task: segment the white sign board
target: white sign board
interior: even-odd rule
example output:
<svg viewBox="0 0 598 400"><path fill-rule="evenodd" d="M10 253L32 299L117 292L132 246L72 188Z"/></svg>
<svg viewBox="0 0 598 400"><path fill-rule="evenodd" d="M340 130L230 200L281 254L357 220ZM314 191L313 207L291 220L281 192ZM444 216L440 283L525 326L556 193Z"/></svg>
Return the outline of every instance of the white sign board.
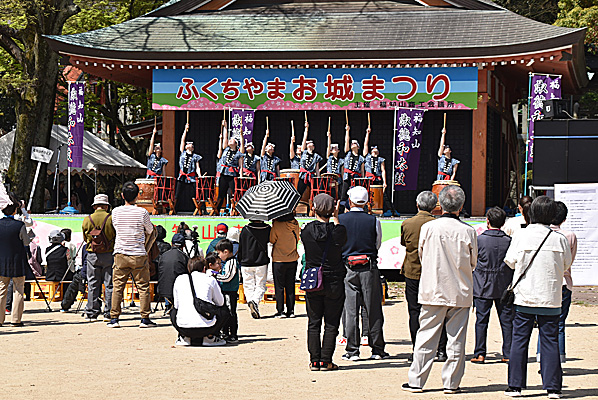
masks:
<svg viewBox="0 0 598 400"><path fill-rule="evenodd" d="M562 228L575 233L578 240L578 248L576 257L572 267L572 276L574 285L584 286L587 285L598 285L598 183L593 183L589 184L555 184L555 200L564 202L568 209L568 216Z"/></svg>
<svg viewBox="0 0 598 400"><path fill-rule="evenodd" d="M31 160L36 161L44 163L49 163L52 157L54 152L51 150L43 147L39 147L33 146L31 152Z"/></svg>

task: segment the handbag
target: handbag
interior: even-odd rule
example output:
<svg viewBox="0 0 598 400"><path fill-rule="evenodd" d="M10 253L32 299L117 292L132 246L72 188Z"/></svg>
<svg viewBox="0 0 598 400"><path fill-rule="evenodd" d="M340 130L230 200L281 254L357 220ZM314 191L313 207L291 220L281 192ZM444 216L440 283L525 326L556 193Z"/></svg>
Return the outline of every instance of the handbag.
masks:
<svg viewBox="0 0 598 400"><path fill-rule="evenodd" d="M193 303L196 310L201 316L208 320L210 320L216 317L217 321L226 320L231 317L229 310L226 306L218 306L210 302L204 300L197 297L192 279L191 274L188 274L193 299Z"/></svg>
<svg viewBox="0 0 598 400"><path fill-rule="evenodd" d="M503 293L501 297L501 305L511 307L514 303L515 297L514 292L514 288L518 285L525 275L530 268L537 255L544 244L548 238L548 237L552 232L551 228L548 233L541 243L540 245L532 257L529 263L522 273L518 278L515 283L511 283Z"/></svg>
<svg viewBox="0 0 598 400"><path fill-rule="evenodd" d="M346 262L349 268L353 269L354 268L364 268L370 264L370 257L366 255L355 255L347 257L347 258Z"/></svg>
<svg viewBox="0 0 598 400"><path fill-rule="evenodd" d="M323 290L324 287L323 282L323 267L326 260L332 237L331 231L327 231L327 237L325 247L321 263L319 267L306 268L302 275L301 280L300 289L306 292L314 292Z"/></svg>

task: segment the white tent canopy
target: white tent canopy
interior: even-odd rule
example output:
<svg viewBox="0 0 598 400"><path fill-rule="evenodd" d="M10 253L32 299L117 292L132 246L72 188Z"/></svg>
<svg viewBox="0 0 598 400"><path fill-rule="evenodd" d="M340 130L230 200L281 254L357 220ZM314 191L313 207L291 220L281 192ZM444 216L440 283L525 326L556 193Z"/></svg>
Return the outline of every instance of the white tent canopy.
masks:
<svg viewBox="0 0 598 400"><path fill-rule="evenodd" d="M88 131L84 131L84 135L82 168L71 168L71 172L87 172L96 171L97 173L124 172L133 172L144 173L146 167L134 159L113 147ZM50 143L50 149L54 151L54 155L47 167L49 173L54 173L59 144L65 144L61 149L59 166L60 172L65 172L67 168L66 156L68 131L65 126L54 125L52 129ZM15 132L14 130L0 138L0 170L8 169L15 137Z"/></svg>

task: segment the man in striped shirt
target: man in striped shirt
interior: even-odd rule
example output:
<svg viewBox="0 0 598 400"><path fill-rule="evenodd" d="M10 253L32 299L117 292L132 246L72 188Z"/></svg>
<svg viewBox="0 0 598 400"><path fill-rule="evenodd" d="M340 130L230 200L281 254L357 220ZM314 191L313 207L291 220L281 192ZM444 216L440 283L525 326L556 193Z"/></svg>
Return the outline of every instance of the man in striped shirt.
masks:
<svg viewBox="0 0 598 400"><path fill-rule="evenodd" d="M134 182L128 182L123 185L122 196L125 201L125 205L113 209L112 219L116 234L114 250L113 281L113 290L111 314L111 320L107 326L113 328L119 328L119 318L124 291L129 275L133 278L139 292L141 321L139 328L155 327L157 325L149 319L151 308L151 301L149 288L150 274L149 265L145 246L146 236L152 233L154 228L151 222L148 211L135 205L139 192L139 188Z"/></svg>

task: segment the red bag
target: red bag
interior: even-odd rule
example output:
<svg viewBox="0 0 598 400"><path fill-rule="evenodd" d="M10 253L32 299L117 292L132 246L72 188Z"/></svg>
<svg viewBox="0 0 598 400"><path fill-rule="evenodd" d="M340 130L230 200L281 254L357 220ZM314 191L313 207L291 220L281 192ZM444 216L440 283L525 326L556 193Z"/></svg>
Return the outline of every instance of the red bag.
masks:
<svg viewBox="0 0 598 400"><path fill-rule="evenodd" d="M360 267L367 265L369 265L370 261L370 257L366 255L356 255L352 256L347 257L347 263L349 267L349 268Z"/></svg>

